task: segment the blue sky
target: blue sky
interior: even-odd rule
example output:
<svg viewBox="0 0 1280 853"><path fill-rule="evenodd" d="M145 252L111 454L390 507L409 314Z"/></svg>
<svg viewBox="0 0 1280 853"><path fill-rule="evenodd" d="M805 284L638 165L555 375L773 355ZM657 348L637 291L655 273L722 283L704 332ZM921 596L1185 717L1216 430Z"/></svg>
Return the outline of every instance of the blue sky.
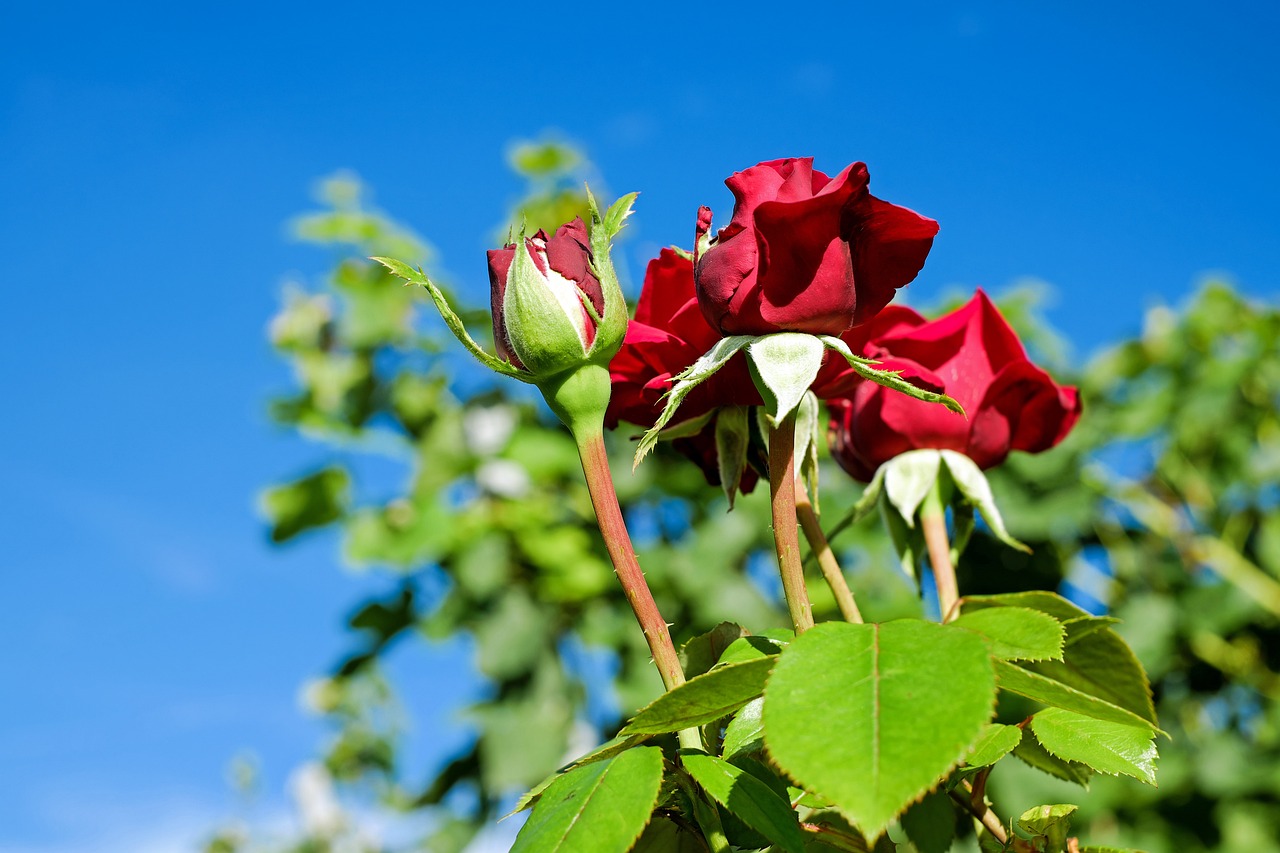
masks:
<svg viewBox="0 0 1280 853"><path fill-rule="evenodd" d="M976 3L666 4L506 8L490 5L167 4L6 4L0 15L0 357L7 413L0 425L0 627L5 695L0 711L0 852L172 850L236 809L223 770L236 752L252 749L263 762L263 789L250 817L276 819L288 771L311 754L324 732L298 709L298 688L344 649L341 621L356 599L384 581L340 568L333 539L321 537L281 552L269 547L253 504L259 488L324 458L324 450L270 426L264 401L290 381L263 336L285 281L316 279L328 258L289 239L286 222L306 207L317 177L351 168L375 188L378 203L431 240L453 280L481 296L486 239L520 188L502 163L508 140L554 131L585 146L614 192L642 190L632 238L620 251L633 278L660 244L690 243L697 206L709 203L724 222L732 206L723 178L762 159L812 154L827 172L864 159L877 194L940 220L942 231L912 294L922 303L951 287L999 289L1026 276L1050 281L1059 295L1048 316L1085 353L1136 329L1147 304L1181 300L1207 271L1227 270L1246 291L1267 299L1280 292L1280 78L1273 56L1278 12L1262 4ZM458 738L450 713L427 698L475 689L459 650L418 651L398 661L423 733Z"/></svg>

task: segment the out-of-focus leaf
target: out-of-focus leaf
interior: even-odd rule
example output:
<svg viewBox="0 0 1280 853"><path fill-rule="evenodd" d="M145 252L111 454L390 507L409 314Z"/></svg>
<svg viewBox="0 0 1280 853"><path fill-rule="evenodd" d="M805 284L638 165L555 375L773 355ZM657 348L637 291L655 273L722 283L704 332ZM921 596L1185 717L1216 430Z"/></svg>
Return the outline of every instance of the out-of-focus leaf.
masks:
<svg viewBox="0 0 1280 853"><path fill-rule="evenodd" d="M340 468L326 468L306 476L292 483L267 490L262 496L262 507L271 523L271 539L275 542L284 542L306 530L327 525L341 518L349 500L350 482L347 472Z"/></svg>

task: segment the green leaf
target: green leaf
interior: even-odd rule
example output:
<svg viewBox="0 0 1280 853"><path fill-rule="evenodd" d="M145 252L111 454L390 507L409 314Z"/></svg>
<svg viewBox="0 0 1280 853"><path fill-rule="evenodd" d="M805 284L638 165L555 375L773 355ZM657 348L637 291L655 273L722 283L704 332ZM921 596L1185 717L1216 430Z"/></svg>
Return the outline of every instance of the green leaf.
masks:
<svg viewBox="0 0 1280 853"><path fill-rule="evenodd" d="M1045 853L1062 853L1070 828L1070 818L1078 810L1077 806L1069 804L1037 806L1024 812L1017 821L1019 827L1028 833L1044 839L1045 843L1044 847Z"/></svg>
<svg viewBox="0 0 1280 853"><path fill-rule="evenodd" d="M909 808L902 817L901 824L909 839L920 853L945 853L951 848L956 832L956 813L949 796L942 791L933 791Z"/></svg>
<svg viewBox="0 0 1280 853"><path fill-rule="evenodd" d="M1055 618L1038 611L1017 607L1005 607L981 610L961 615L953 624L984 636L990 641L992 654L1004 660L1061 660L1065 634L1063 627Z"/></svg>
<svg viewBox="0 0 1280 853"><path fill-rule="evenodd" d="M1062 759L1086 764L1094 770L1112 775L1128 775L1155 786L1155 762L1157 755L1153 730L1148 726L1137 726L1094 719L1057 708L1041 710L1032 717L1030 726L1042 746L1050 753Z"/></svg>
<svg viewBox="0 0 1280 853"><path fill-rule="evenodd" d="M707 845L701 836L665 818L655 817L645 829L640 838L631 849L630 853L708 853Z"/></svg>
<svg viewBox="0 0 1280 853"><path fill-rule="evenodd" d="M971 632L916 620L902 620L883 624L822 623L796 639L782 653L766 690L763 715L766 745L773 760L801 786L831 800L869 836L878 836L892 819L933 786L961 760L992 715L995 697L995 679L986 642Z"/></svg>
<svg viewBox="0 0 1280 853"><path fill-rule="evenodd" d="M753 829L779 848L790 853L803 853L804 840L796 815L789 802L781 797L764 782L747 772L722 759L704 754L685 752L680 756L684 768L711 797Z"/></svg>
<svg viewBox="0 0 1280 853"><path fill-rule="evenodd" d="M1116 625L1121 620L1110 616L1087 616L1062 621L1063 626L1066 631L1066 640L1065 645L1069 647L1096 631Z"/></svg>
<svg viewBox="0 0 1280 853"><path fill-rule="evenodd" d="M765 408L775 424L793 412L812 384L822 364L825 353L823 343L811 334L784 332L756 338L747 347L747 357L750 373L765 402Z"/></svg>
<svg viewBox="0 0 1280 853"><path fill-rule="evenodd" d="M965 762L969 767L980 767L992 765L1018 746L1023 736L1022 730L1017 726L992 723L986 726L981 734L971 747Z"/></svg>
<svg viewBox="0 0 1280 853"><path fill-rule="evenodd" d="M996 669L1000 688L1026 697L1052 707L1058 707L1098 719L1130 725L1150 725L1147 721L1132 712L1096 696L1090 695L1050 677L1007 662L997 660Z"/></svg>
<svg viewBox="0 0 1280 853"><path fill-rule="evenodd" d="M1009 535L986 477L976 463L966 455L950 450L939 451L952 479L960 493L980 511L998 540L1017 550L1030 553L1031 548Z"/></svg>
<svg viewBox="0 0 1280 853"><path fill-rule="evenodd" d="M737 712L726 726L723 740L722 753L725 758L730 759L740 755L755 754L763 750L763 725L762 721L763 697L751 700Z"/></svg>
<svg viewBox="0 0 1280 853"><path fill-rule="evenodd" d="M761 694L766 680L775 662L775 658L764 658L718 667L664 694L640 711L622 730L622 734L658 734L703 725L726 716Z"/></svg>
<svg viewBox="0 0 1280 853"><path fill-rule="evenodd" d="M580 766L612 758L648 740L649 735L635 735L626 737L616 737L550 775L537 785L522 795L508 816L524 810L536 802L549 785L567 771Z"/></svg>
<svg viewBox="0 0 1280 853"><path fill-rule="evenodd" d="M667 401L663 410L653 426L642 435L635 454L633 468L637 467L659 439L660 434L674 416L685 397L700 384L710 378L736 354L755 339L751 336L731 336L720 339L708 352L701 356L691 365L675 377L676 383L666 395Z"/></svg>
<svg viewBox="0 0 1280 853"><path fill-rule="evenodd" d="M679 650L679 659L686 678L690 679L708 671L720 660L723 653L733 642L747 635L746 629L736 623L722 622L710 631L696 636L687 641Z"/></svg>
<svg viewBox="0 0 1280 853"><path fill-rule="evenodd" d="M1060 662L1048 661L1028 665L1031 670L1131 712L1152 725L1158 724L1146 674L1133 652L1119 635L1109 627L1103 626L1094 630L1086 631L1076 638L1066 647L1064 659Z"/></svg>
<svg viewBox="0 0 1280 853"><path fill-rule="evenodd" d="M1070 620L1089 617L1090 614L1055 593L1044 591L1028 591L1024 592L965 596L962 600L962 612L966 612L995 607L1021 607L1041 611L1063 622Z"/></svg>
<svg viewBox="0 0 1280 853"><path fill-rule="evenodd" d="M342 518L349 500L350 482L347 472L343 468L331 467L310 474L294 482L266 490L261 499L262 508L272 524L270 535L273 542L284 542L309 529L324 526Z"/></svg>
<svg viewBox="0 0 1280 853"><path fill-rule="evenodd" d="M1052 755L1037 741L1032 731L1028 728L1023 730L1022 742L1012 751L1014 755L1029 766L1055 777L1087 788L1093 771L1085 765L1067 761Z"/></svg>
<svg viewBox="0 0 1280 853"><path fill-rule="evenodd" d="M853 354L847 344L839 338L828 336L818 336L824 345L842 355L853 369L863 377L883 386L906 394L916 399L943 404L950 410L959 414L964 414L963 408L958 402L946 395L922 389L902 379L897 371L878 370L873 367L877 362Z"/></svg>
<svg viewBox="0 0 1280 853"><path fill-rule="evenodd" d="M594 853L626 853L642 833L656 803L663 775L662 751L655 747L635 747L607 760L579 766L558 777L543 793L511 849L513 853L566 853L585 850Z"/></svg>
<svg viewBox="0 0 1280 853"><path fill-rule="evenodd" d="M735 640L725 649L719 660L720 665L777 656L789 641L785 642L772 639L768 637L759 635L748 635Z"/></svg>

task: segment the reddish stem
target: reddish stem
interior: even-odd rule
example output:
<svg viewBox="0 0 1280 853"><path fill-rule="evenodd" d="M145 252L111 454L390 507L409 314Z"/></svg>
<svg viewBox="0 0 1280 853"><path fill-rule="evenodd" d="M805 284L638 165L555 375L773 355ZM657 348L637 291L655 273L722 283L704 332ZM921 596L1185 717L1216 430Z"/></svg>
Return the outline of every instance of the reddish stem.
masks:
<svg viewBox="0 0 1280 853"><path fill-rule="evenodd" d="M775 543L786 601L797 635L813 627L814 621L805 583L799 547L794 460L795 413L791 412L775 427L770 438L769 462L771 503Z"/></svg>
<svg viewBox="0 0 1280 853"><path fill-rule="evenodd" d="M797 512L800 524L827 583L831 590L844 620L853 623L860 623L864 621L857 606L856 601L825 535L822 530L819 517L806 491L802 488L798 494L796 501Z"/></svg>
<svg viewBox="0 0 1280 853"><path fill-rule="evenodd" d="M668 624L661 615L637 559L618 501L602 433L596 431L578 439L578 447L588 487L600 530L626 597L643 632L666 689L672 690L686 681L669 633Z"/></svg>
<svg viewBox="0 0 1280 853"><path fill-rule="evenodd" d="M923 502L920 512L920 522L929 556L929 561L934 578L939 602L940 620L945 623L955 618L958 599L958 588L955 570L951 557L949 539L946 526L945 511L936 483Z"/></svg>

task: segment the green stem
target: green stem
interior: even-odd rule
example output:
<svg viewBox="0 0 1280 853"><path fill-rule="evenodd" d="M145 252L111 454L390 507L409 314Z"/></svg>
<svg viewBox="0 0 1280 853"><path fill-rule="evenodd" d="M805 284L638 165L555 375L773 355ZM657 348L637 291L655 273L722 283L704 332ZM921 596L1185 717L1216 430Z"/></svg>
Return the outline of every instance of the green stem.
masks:
<svg viewBox="0 0 1280 853"><path fill-rule="evenodd" d="M775 427L770 438L769 461L771 504L775 544L786 601L797 636L815 625L805 584L800 556L797 517L794 452L795 413L794 410Z"/></svg>
<svg viewBox="0 0 1280 853"><path fill-rule="evenodd" d="M819 517L809 498L807 491L801 489L796 498L797 513L801 527L826 581L832 592L843 618L850 623L860 623L864 622L855 599L828 541L822 530Z"/></svg>
<svg viewBox="0 0 1280 853"><path fill-rule="evenodd" d="M668 691L685 683L685 678L665 620L660 613L640 566L619 505L602 432L597 428L592 430L579 430L574 433L600 531L626 597L642 630L665 687ZM679 731L679 740L682 747L701 750L704 746L697 728Z"/></svg>
<svg viewBox="0 0 1280 853"><path fill-rule="evenodd" d="M940 621L949 622L957 616L958 590L957 582L946 525L945 509L939 484L935 481L920 507L919 516L939 601Z"/></svg>

